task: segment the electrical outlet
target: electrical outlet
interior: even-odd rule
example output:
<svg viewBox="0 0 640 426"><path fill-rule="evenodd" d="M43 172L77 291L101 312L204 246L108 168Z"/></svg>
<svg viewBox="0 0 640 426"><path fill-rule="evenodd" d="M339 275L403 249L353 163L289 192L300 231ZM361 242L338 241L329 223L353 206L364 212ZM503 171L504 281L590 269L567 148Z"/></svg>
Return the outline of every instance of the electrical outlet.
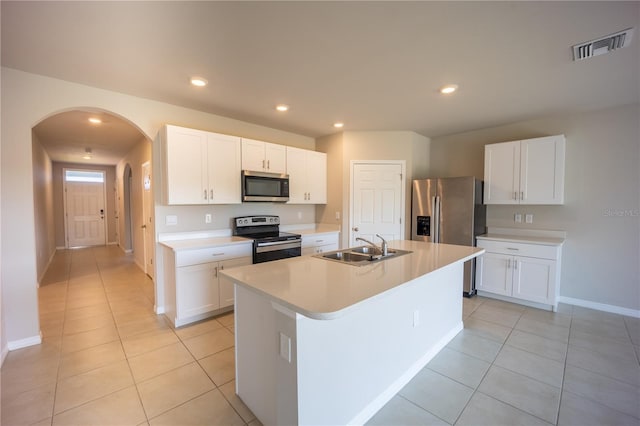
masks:
<svg viewBox="0 0 640 426"><path fill-rule="evenodd" d="M525 222L530 224L533 223L533 214L526 214L525 217Z"/></svg>
<svg viewBox="0 0 640 426"><path fill-rule="evenodd" d="M298 219L302 219L302 212L297 212L297 215Z"/></svg>
<svg viewBox="0 0 640 426"><path fill-rule="evenodd" d="M210 223L212 222L212 215L208 213L209 214L205 214L205 223L209 224Z"/></svg>
<svg viewBox="0 0 640 426"><path fill-rule="evenodd" d="M335 213L335 218L336 220L340 220L340 213L341 212L337 211Z"/></svg>
<svg viewBox="0 0 640 426"><path fill-rule="evenodd" d="M517 212L514 216L514 221L517 223L521 223L522 221L522 214L518 213Z"/></svg>
<svg viewBox="0 0 640 426"><path fill-rule="evenodd" d="M177 225L178 223L178 217L175 215L167 215L165 220L167 221L165 222L167 226Z"/></svg>

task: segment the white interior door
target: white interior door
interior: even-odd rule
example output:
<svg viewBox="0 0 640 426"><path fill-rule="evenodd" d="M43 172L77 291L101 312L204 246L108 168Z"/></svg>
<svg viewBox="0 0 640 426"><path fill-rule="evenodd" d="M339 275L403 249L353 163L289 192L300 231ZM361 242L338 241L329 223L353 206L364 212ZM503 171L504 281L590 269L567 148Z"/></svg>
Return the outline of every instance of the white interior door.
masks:
<svg viewBox="0 0 640 426"><path fill-rule="evenodd" d="M358 236L380 244L380 241L374 235L379 234L389 241L404 238L404 226L402 222L405 206L405 183L404 162L352 162L351 220L350 247L363 244L355 240Z"/></svg>
<svg viewBox="0 0 640 426"><path fill-rule="evenodd" d="M105 205L105 192L104 171L72 170L64 169L64 173L66 230L68 247L79 247L101 245L106 244L105 219L106 214Z"/></svg>
<svg viewBox="0 0 640 426"><path fill-rule="evenodd" d="M151 166L150 162L145 162L142 166L142 171L143 217L143 233L144 255L145 273L153 278L154 232L152 216L153 200L152 189L151 170Z"/></svg>

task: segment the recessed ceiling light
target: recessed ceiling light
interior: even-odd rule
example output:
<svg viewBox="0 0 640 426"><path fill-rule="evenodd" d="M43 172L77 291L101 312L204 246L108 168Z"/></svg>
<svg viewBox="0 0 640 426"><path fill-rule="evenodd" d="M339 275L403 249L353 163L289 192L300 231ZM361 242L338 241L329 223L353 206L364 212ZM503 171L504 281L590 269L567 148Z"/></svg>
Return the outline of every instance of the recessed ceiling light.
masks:
<svg viewBox="0 0 640 426"><path fill-rule="evenodd" d="M207 85L208 84L207 80L201 77L192 77L191 80L191 84L198 87L203 87Z"/></svg>
<svg viewBox="0 0 640 426"><path fill-rule="evenodd" d="M91 148L87 147L86 149L85 147L85 154L82 158L86 160L88 160L92 159L92 152Z"/></svg>
<svg viewBox="0 0 640 426"><path fill-rule="evenodd" d="M458 89L458 85L452 84L448 85L447 85L441 88L440 91L443 94L449 94L453 93Z"/></svg>
<svg viewBox="0 0 640 426"><path fill-rule="evenodd" d="M289 106L284 104L280 104L276 106L276 110L281 112L285 112L289 110Z"/></svg>
<svg viewBox="0 0 640 426"><path fill-rule="evenodd" d="M336 122L335 124L334 122L334 127L337 128L342 128L344 127L344 123L340 122Z"/></svg>
<svg viewBox="0 0 640 426"><path fill-rule="evenodd" d="M102 122L102 120L98 118L94 117L90 117L88 120L90 123L95 124L101 124Z"/></svg>

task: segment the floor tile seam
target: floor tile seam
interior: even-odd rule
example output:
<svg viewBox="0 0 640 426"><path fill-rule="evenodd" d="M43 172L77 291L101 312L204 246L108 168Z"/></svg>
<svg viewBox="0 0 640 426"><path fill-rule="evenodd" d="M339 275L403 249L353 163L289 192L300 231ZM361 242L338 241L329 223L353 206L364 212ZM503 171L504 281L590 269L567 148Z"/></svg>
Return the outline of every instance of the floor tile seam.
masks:
<svg viewBox="0 0 640 426"><path fill-rule="evenodd" d="M107 397L133 386L135 386L135 383L131 383L125 386L109 392L108 393L84 402L75 406L69 407L64 410L57 413L55 411L55 404L54 402L53 410L54 414L52 416L52 421L53 423L53 418L59 415L67 412L71 410L77 409L79 408Z"/></svg>
<svg viewBox="0 0 640 426"><path fill-rule="evenodd" d="M147 378L136 383L134 378L134 385L139 386L156 379L159 377L183 368L192 364L196 364L205 375L210 381L214 387L214 389L218 387L208 375L196 359L185 364L171 368L155 376ZM131 370L131 367L127 359L127 361ZM133 374L132 377L133 379Z"/></svg>
<svg viewBox="0 0 640 426"><path fill-rule="evenodd" d="M547 335L545 335L528 330L517 328L517 324L514 328L514 330L517 330L521 332L525 332L543 338L557 342L568 344L569 338L569 336L567 336L566 340L562 340L558 338L553 338Z"/></svg>
<svg viewBox="0 0 640 426"><path fill-rule="evenodd" d="M188 403L208 393L216 390L220 392L220 393L224 398L224 394L214 385L214 388L205 391L182 402L163 411L156 414L152 417L149 417L145 408L143 403L143 408L148 422L159 417ZM241 420L243 418L240 416ZM244 423L244 418L243 421Z"/></svg>
<svg viewBox="0 0 640 426"><path fill-rule="evenodd" d="M232 403L227 397L221 388L223 385L219 387L218 386L218 390L223 397L238 416L245 424L247 424L257 418L248 406L247 408L249 411L253 416L253 418L248 421L247 422L239 411ZM240 401L246 406L242 400L238 395L236 395L235 390L234 391L233 395L234 395L237 396ZM231 383L230 381L226 384Z"/></svg>
<svg viewBox="0 0 640 426"><path fill-rule="evenodd" d="M405 397L398 392L394 396L401 398L410 404L424 412L428 413L449 425L452 425L456 423L450 423L444 419L443 419L425 408L417 404L411 400Z"/></svg>
<svg viewBox="0 0 640 426"><path fill-rule="evenodd" d="M185 340L187 340L201 336L211 332L223 329L226 329L226 327L222 326L221 327L210 330L205 331L194 335L190 335L189 337L185 337L184 339L174 330L174 332L179 339L184 343Z"/></svg>
<svg viewBox="0 0 640 426"><path fill-rule="evenodd" d="M584 352L588 352L600 356L609 358L613 358L621 363L627 364L631 365L632 364L637 367L640 367L640 364L637 359L637 353L633 347L630 348L634 353L636 360L634 361L630 361L615 354L606 353L600 352L591 348L584 347L569 343L568 348L567 347L567 352L570 347L572 347L579 351Z"/></svg>
<svg viewBox="0 0 640 426"><path fill-rule="evenodd" d="M114 342L118 340L118 338L114 338L114 339L97 343L78 349L66 352L64 349L64 345L61 341L61 356L63 356L74 353L84 350L93 348L106 344Z"/></svg>
<svg viewBox="0 0 640 426"><path fill-rule="evenodd" d="M514 345L507 340L506 342L505 340L505 345L518 350L525 352L529 354L538 356L547 360L552 361L559 363L563 363L566 361L567 353L568 349L565 349L564 354L564 356L562 360L555 359L548 356L543 355L539 353L534 352L530 350L519 347ZM542 337L537 335L536 335L536 337ZM549 340L551 339L546 339ZM553 341L556 342L558 341Z"/></svg>
<svg viewBox="0 0 640 426"><path fill-rule="evenodd" d="M514 370L508 367L493 363L494 366L526 378L547 386L553 387L557 389L562 390L562 385L563 381L561 381L561 385L559 386L553 385L536 378L523 373L519 371ZM563 369L563 375L564 373L564 367Z"/></svg>
<svg viewBox="0 0 640 426"><path fill-rule="evenodd" d="M592 403L597 405L598 406L603 407L621 414L627 416L637 419L640 421L640 414L637 416L621 411L613 407L607 406L609 405L604 404L598 400L593 399L583 395L567 390L563 390L563 395L565 391L566 392L573 395L587 400ZM561 397L561 402L562 400L562 395Z"/></svg>
<svg viewBox="0 0 640 426"><path fill-rule="evenodd" d="M523 409L515 406L508 402L501 399L497 397L486 393L480 390L478 390L473 394L478 393L495 400L500 402L520 412L536 418L548 424L557 425L557 414L556 417L556 421L553 423L551 423L547 420L542 418L537 415ZM559 413L559 403L557 411Z"/></svg>
<svg viewBox="0 0 640 426"><path fill-rule="evenodd" d="M517 321L513 324L515 325L510 325L496 321L490 319L482 318L477 316L475 317L474 318L472 313L470 316L469 314L469 318L483 321L488 322L492 324L497 325L504 327L511 328L513 329L517 323Z"/></svg>
<svg viewBox="0 0 640 426"><path fill-rule="evenodd" d="M503 345L506 340L511 333L506 337L504 341L500 340L498 340L495 338L489 337L485 335L480 332L468 328L464 328L464 330L473 335L476 337L482 338L498 344Z"/></svg>
<svg viewBox="0 0 640 426"><path fill-rule="evenodd" d="M461 354L469 356L477 360L483 361L487 363L492 363L493 361L494 360L490 361L486 359L482 358L481 358L473 354L467 353L462 351L454 347L444 346L449 349L457 352ZM492 343L496 341L490 340Z"/></svg>
<svg viewBox="0 0 640 426"><path fill-rule="evenodd" d="M594 333L589 331L581 330L575 330L576 333L582 333L591 336L613 341L610 343L615 343L623 345L631 346L635 346L631 340L624 340L621 338L611 337L611 335L609 334Z"/></svg>
<svg viewBox="0 0 640 426"><path fill-rule="evenodd" d="M628 385L630 384L609 377L577 366L571 365L574 368L596 375L613 381L624 385ZM594 401L599 403L599 401L592 399L585 395L580 394L573 391L572 393L589 400ZM564 386L566 377L566 372L567 370L565 366L565 373L563 377L563 391L565 390ZM600 405L603 405L611 409L618 411L620 411L606 404L600 403ZM627 413L623 413L629 415L633 417L638 417ZM636 387L636 388L640 393L640 388Z"/></svg>
<svg viewBox="0 0 640 426"><path fill-rule="evenodd" d="M95 331L97 330L109 328L108 324L105 326L101 326L84 330L74 331L76 332L66 333L64 330L64 326L62 336L74 336L82 333ZM114 322L113 326L117 329Z"/></svg>

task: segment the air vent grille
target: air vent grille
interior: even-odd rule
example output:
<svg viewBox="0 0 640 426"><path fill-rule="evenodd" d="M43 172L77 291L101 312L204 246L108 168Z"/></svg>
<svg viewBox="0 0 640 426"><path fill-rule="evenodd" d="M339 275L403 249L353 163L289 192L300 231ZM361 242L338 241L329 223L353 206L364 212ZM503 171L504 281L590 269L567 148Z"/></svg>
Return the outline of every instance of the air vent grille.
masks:
<svg viewBox="0 0 640 426"><path fill-rule="evenodd" d="M585 59L603 54L628 46L632 39L633 33L633 27L614 34L598 39L576 45L573 46L573 55L574 61Z"/></svg>

